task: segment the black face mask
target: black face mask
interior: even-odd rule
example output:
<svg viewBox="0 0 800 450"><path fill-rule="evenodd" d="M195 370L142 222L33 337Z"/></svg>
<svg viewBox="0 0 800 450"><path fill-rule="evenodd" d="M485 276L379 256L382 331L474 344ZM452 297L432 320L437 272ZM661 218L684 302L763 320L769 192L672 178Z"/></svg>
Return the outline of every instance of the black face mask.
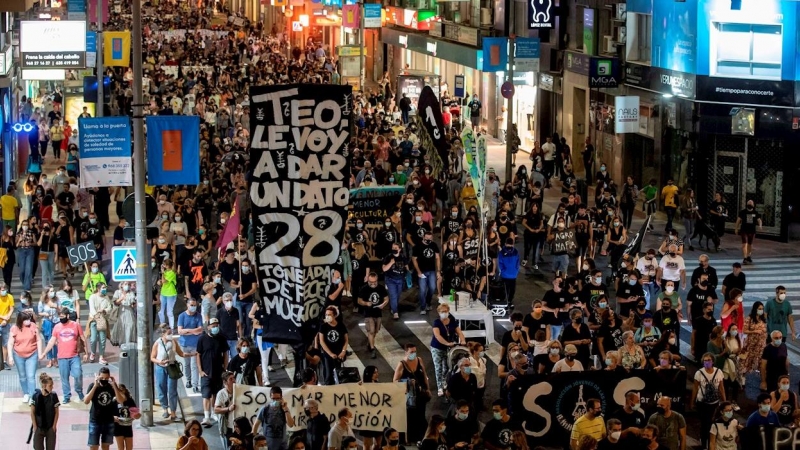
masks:
<svg viewBox="0 0 800 450"><path fill-rule="evenodd" d="M67 317L62 317L64 318L60 318L59 320L61 324L66 324L69 320L69 318Z"/></svg>
<svg viewBox="0 0 800 450"><path fill-rule="evenodd" d="M704 287L708 286L708 281L706 280L702 280L700 283L700 285Z"/></svg>
<svg viewBox="0 0 800 450"><path fill-rule="evenodd" d="M646 306L646 304L640 304L636 306L639 308L637 309L644 310Z"/></svg>
<svg viewBox="0 0 800 450"><path fill-rule="evenodd" d="M388 444L393 447L398 445L399 443L399 439L395 439L391 440L392 439L388 440Z"/></svg>
<svg viewBox="0 0 800 450"><path fill-rule="evenodd" d="M304 408L304 413L308 416L312 415L311 414L311 410L306 408L305 410Z"/></svg>
<svg viewBox="0 0 800 450"><path fill-rule="evenodd" d="M669 256L674 258L675 256L676 258L676 253L674 252L669 252Z"/></svg>
<svg viewBox="0 0 800 450"><path fill-rule="evenodd" d="M566 355L566 359L569 361L573 361L575 359L575 355Z"/></svg>
<svg viewBox="0 0 800 450"><path fill-rule="evenodd" d="M665 414L665 408L662 406L656 406L656 410L658 412L656 413Z"/></svg>

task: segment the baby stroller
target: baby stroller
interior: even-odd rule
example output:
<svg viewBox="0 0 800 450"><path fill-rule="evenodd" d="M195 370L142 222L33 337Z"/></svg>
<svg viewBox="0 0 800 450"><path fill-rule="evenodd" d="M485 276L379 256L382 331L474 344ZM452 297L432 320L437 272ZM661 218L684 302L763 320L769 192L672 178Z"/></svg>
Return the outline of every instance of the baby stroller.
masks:
<svg viewBox="0 0 800 450"><path fill-rule="evenodd" d="M448 352L448 359L447 359L450 369L450 373L451 375L458 372L458 364L461 359L470 357L470 353L467 347L459 345L450 348Z"/></svg>

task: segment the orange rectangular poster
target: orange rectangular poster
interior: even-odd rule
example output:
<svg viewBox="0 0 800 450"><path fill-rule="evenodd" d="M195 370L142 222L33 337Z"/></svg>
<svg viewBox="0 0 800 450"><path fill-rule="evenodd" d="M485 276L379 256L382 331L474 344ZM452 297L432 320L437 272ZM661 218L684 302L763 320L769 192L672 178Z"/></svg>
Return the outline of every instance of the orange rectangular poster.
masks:
<svg viewBox="0 0 800 450"><path fill-rule="evenodd" d="M182 139L182 130L165 130L161 131L162 143L163 170L168 171L179 171L183 170Z"/></svg>

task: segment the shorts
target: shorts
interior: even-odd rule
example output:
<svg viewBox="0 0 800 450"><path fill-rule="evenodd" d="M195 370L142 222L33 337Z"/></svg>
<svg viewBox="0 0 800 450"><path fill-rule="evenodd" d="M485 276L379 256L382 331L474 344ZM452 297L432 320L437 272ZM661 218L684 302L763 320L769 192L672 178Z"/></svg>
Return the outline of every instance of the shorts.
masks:
<svg viewBox="0 0 800 450"><path fill-rule="evenodd" d="M222 389L223 385L222 380L220 379L205 377L201 377L201 394L202 398L207 399L211 399L215 395Z"/></svg>
<svg viewBox="0 0 800 450"><path fill-rule="evenodd" d="M104 444L112 444L114 441L114 423L98 423L90 419L88 426L88 446L98 446L101 442Z"/></svg>
<svg viewBox="0 0 800 450"><path fill-rule="evenodd" d="M381 317L365 317L365 325L367 333L372 334L376 334L381 328Z"/></svg>
<svg viewBox="0 0 800 450"><path fill-rule="evenodd" d="M552 264L552 270L554 274L559 272L563 274L567 272L569 265L569 255L564 254L562 255L553 255Z"/></svg>
<svg viewBox="0 0 800 450"><path fill-rule="evenodd" d="M126 426L115 424L114 429L114 436L117 437L132 438L133 436L132 426Z"/></svg>
<svg viewBox="0 0 800 450"><path fill-rule="evenodd" d="M745 244L750 245L754 242L755 233L747 233L741 232L740 235L742 244Z"/></svg>

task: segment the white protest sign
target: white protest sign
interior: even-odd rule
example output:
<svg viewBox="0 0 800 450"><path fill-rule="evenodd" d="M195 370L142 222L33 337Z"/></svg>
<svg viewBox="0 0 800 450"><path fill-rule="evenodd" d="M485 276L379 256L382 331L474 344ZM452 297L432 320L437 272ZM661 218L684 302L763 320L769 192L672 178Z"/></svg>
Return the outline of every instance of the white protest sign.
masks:
<svg viewBox="0 0 800 450"><path fill-rule="evenodd" d="M347 406L354 417L350 424L353 429L360 430L383 431L387 426L405 433L407 420L406 409L406 383L369 383L359 384L353 383L328 386L308 386L301 388L283 390L283 397L296 425L291 431L306 429L306 417L303 406L306 399L314 399L320 403L320 412L326 416L332 424L336 421L339 410ZM270 388L235 384L234 389L235 412L231 415L231 419L244 416L253 421L261 408L271 402Z"/></svg>

